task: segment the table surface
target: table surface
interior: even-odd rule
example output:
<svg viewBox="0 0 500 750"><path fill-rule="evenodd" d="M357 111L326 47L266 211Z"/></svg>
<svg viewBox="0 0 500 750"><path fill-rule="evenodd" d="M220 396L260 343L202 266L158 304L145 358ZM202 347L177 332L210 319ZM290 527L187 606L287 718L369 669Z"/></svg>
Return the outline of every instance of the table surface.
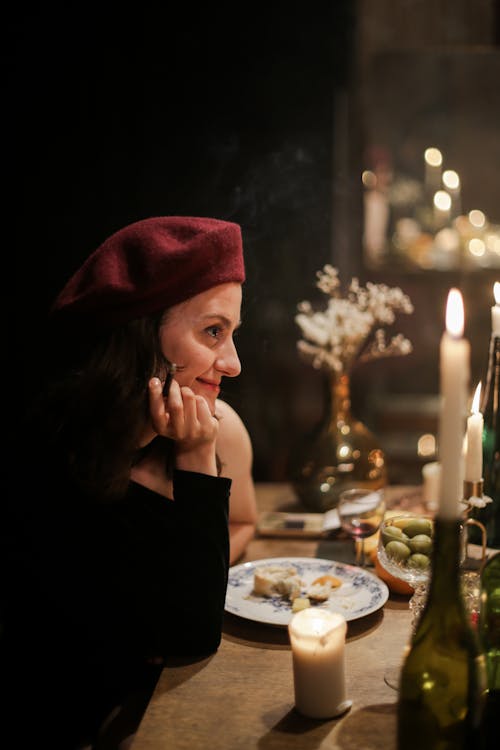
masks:
<svg viewBox="0 0 500 750"><path fill-rule="evenodd" d="M410 635L411 619L408 605L409 597L391 594L383 608L365 617L348 622L345 652L346 690L353 707L343 716L329 720L314 720L303 717L294 708L292 658L287 628L249 621L226 612L221 645L216 654L199 662L164 667L132 745L132 750L196 750L203 747L212 750L290 750L336 749L391 750L396 747L396 691L384 684L385 668L399 664ZM314 539L255 537L238 563L273 557L324 557L325 544L335 543ZM299 509L289 485L268 483L256 485L259 511ZM420 487L393 487L386 490L388 507L420 507Z"/></svg>

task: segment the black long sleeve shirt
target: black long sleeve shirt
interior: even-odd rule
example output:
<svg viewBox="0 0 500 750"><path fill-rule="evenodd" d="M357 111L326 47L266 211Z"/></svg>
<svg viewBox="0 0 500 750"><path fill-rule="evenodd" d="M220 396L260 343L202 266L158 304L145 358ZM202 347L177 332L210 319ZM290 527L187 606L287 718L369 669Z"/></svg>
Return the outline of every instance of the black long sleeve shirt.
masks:
<svg viewBox="0 0 500 750"><path fill-rule="evenodd" d="M88 504L62 486L46 489L38 496L8 498L2 525L2 547L1 678L8 696L3 709L14 731L20 748L28 747L32 737L45 738L50 748L76 749L79 740L91 737L105 716L131 692L156 678L159 670L150 661L175 657L199 659L216 651L220 642L229 563L228 508L231 480L175 470L173 500L169 500L132 481L124 500L110 504Z"/></svg>

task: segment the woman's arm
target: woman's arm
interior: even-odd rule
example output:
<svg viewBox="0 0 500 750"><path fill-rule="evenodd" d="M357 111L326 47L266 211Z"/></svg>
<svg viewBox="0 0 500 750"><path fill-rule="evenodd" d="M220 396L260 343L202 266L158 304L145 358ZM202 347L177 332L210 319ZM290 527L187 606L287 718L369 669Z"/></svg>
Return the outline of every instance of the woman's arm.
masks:
<svg viewBox="0 0 500 750"><path fill-rule="evenodd" d="M173 502L137 483L131 483L127 496L120 502L97 507L88 514L85 508L75 524L75 576L64 570L60 577L71 594L59 596L66 608L70 607L78 626L80 617L90 645L115 666L122 659L125 665L150 659L177 657L200 657L217 651L221 636L229 561L228 510L231 480L204 474L174 469L173 478ZM92 539L92 555L82 552ZM73 579L82 582L79 588L68 583Z"/></svg>
<svg viewBox="0 0 500 750"><path fill-rule="evenodd" d="M232 479L229 514L230 554L230 563L234 564L243 554L250 540L254 537L257 519L257 509L254 484L252 474L253 451L249 434L242 420L230 405L223 401L218 400L216 410L219 420L219 432L217 437L216 450L222 464L221 475Z"/></svg>

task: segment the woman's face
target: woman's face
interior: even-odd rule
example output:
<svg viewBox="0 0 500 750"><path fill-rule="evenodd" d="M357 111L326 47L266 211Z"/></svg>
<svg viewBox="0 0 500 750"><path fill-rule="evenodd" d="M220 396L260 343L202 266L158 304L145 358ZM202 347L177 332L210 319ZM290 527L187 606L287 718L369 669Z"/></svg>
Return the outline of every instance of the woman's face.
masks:
<svg viewBox="0 0 500 750"><path fill-rule="evenodd" d="M188 386L198 395L202 395L206 400L213 414L215 410L215 401L220 391L222 377L234 377L240 374L241 367L232 336L240 323L242 292L241 284L235 283L224 283L197 295L169 309L163 318L160 330L160 341L163 353L169 361L174 363L179 367L174 377L180 386Z"/></svg>

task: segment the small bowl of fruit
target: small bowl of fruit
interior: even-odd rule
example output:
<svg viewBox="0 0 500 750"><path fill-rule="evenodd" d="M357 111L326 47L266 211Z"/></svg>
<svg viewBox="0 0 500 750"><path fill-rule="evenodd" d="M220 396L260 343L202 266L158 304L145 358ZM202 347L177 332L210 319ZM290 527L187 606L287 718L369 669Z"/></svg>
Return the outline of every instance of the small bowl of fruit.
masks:
<svg viewBox="0 0 500 750"><path fill-rule="evenodd" d="M389 574L405 581L414 588L420 584L428 583L431 569L431 560L434 532L434 523L432 519L422 515L407 512L385 518L380 526L377 553L379 563Z"/></svg>

